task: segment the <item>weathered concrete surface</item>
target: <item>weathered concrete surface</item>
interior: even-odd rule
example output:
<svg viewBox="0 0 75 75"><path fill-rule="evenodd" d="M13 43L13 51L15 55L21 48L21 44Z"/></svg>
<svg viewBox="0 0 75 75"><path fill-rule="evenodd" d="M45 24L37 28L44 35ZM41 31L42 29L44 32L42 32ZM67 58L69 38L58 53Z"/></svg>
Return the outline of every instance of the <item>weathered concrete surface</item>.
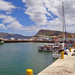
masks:
<svg viewBox="0 0 75 75"><path fill-rule="evenodd" d="M62 59L60 58L53 63L45 69L38 74L36 75L75 75L75 56L71 56L72 52L73 54L73 50L75 50L75 49L72 49L71 53L70 51L68 55L64 55L64 59Z"/></svg>

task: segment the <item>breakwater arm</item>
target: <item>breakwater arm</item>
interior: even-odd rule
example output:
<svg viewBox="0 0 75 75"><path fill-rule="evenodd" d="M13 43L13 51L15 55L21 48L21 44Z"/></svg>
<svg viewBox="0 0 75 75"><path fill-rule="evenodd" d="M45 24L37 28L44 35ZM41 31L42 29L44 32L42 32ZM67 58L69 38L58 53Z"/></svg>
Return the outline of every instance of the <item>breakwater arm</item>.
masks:
<svg viewBox="0 0 75 75"><path fill-rule="evenodd" d="M33 40L35 41L27 40L4 40L4 43L13 43L26 42L33 42L46 43L54 43L55 41L54 40L50 41L41 41ZM60 41L60 43L63 43L63 41ZM64 42L66 43L65 40Z"/></svg>
<svg viewBox="0 0 75 75"><path fill-rule="evenodd" d="M54 43L54 41L36 41L24 40L4 40L4 43L13 43L24 42L38 42L45 43L43 42L48 43Z"/></svg>

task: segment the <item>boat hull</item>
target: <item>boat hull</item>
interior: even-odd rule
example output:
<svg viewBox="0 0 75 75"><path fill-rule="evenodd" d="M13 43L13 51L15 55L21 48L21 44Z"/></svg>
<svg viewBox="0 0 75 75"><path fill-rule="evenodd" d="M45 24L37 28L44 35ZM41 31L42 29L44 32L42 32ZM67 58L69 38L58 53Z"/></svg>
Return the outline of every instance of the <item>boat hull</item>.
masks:
<svg viewBox="0 0 75 75"><path fill-rule="evenodd" d="M52 50L38 50L41 51L48 52L52 52Z"/></svg>
<svg viewBox="0 0 75 75"><path fill-rule="evenodd" d="M59 54L53 53L53 58L57 59L61 57L61 54Z"/></svg>
<svg viewBox="0 0 75 75"><path fill-rule="evenodd" d="M52 48L48 47L38 47L39 52L40 51L47 52L52 52Z"/></svg>
<svg viewBox="0 0 75 75"><path fill-rule="evenodd" d="M4 41L3 41L1 42L0 43L0 44L4 44Z"/></svg>

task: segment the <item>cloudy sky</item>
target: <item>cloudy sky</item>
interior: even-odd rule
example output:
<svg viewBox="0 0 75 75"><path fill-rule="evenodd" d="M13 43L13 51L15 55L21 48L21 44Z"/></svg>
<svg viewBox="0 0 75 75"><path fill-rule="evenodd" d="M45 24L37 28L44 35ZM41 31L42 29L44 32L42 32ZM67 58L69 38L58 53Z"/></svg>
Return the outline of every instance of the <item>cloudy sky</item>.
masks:
<svg viewBox="0 0 75 75"><path fill-rule="evenodd" d="M19 34L30 36L34 35L41 29L57 30L63 31L62 20L62 1L64 2L64 8L65 16L65 20L66 28L67 32L70 32L75 33L75 0L4 0L0 0L0 32L4 32L8 33Z"/></svg>

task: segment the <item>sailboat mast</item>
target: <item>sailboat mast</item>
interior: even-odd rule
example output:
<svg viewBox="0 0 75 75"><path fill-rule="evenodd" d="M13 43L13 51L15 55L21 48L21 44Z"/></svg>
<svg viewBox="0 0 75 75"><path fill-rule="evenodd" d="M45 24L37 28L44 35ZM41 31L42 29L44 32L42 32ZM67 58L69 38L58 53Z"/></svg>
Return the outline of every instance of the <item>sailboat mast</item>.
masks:
<svg viewBox="0 0 75 75"><path fill-rule="evenodd" d="M66 23L65 26L65 34L66 44L67 46L67 38L66 27Z"/></svg>
<svg viewBox="0 0 75 75"><path fill-rule="evenodd" d="M64 8L64 2L62 2L62 10L63 16L62 14L63 18L63 35L64 33L64 26L65 28L65 34L66 46L67 44L67 39L66 28L65 19ZM64 42L64 35L63 37L63 44Z"/></svg>
<svg viewBox="0 0 75 75"><path fill-rule="evenodd" d="M64 18L65 20L64 15L64 2L62 2L62 18L63 22L62 20L63 24L63 44L64 42L64 28L65 22Z"/></svg>

